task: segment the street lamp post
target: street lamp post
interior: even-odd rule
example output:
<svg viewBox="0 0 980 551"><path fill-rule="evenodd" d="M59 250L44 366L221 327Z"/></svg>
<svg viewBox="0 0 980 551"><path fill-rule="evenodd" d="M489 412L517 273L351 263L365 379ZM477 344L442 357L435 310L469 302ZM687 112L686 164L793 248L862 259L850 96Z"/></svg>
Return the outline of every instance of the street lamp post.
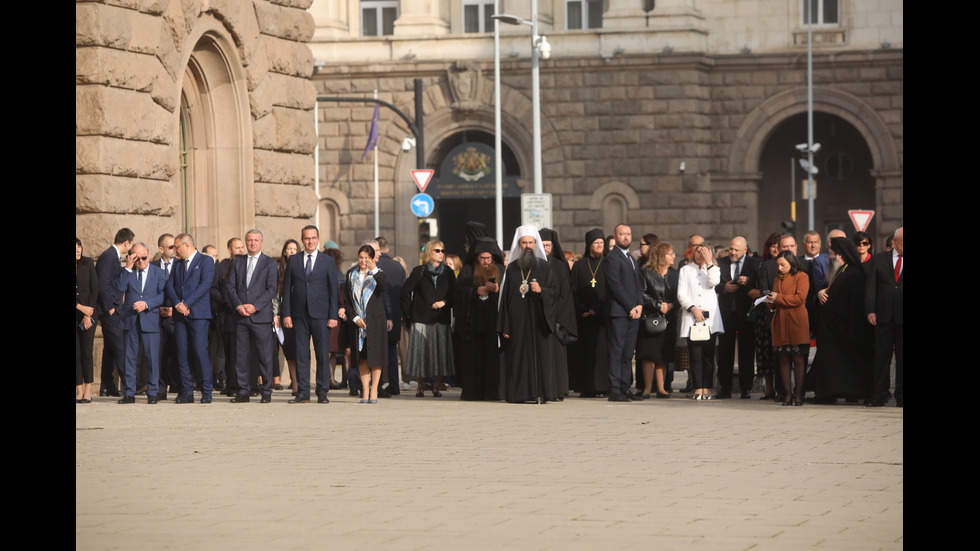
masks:
<svg viewBox="0 0 980 551"><path fill-rule="evenodd" d="M496 13L491 17L499 22L515 25L523 25L530 26L532 31L532 46L531 50L532 72L532 113L533 135L534 174L534 194L543 194L542 175L541 140L540 100L539 57L547 59L550 55L551 48L545 37L538 34L538 17L537 0L531 0L531 21L529 22L517 16ZM499 41L495 40L495 59L499 66Z"/></svg>

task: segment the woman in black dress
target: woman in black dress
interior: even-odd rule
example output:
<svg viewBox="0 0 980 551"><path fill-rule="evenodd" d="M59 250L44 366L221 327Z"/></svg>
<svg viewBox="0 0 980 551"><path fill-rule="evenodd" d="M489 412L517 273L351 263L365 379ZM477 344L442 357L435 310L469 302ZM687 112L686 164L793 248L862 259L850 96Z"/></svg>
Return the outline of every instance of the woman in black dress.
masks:
<svg viewBox="0 0 980 551"><path fill-rule="evenodd" d="M379 383L382 370L387 364L387 335L392 326L389 313L390 307L385 306L387 286L385 274L376 267L374 258L375 252L371 245L362 245L358 251L358 264L347 272L344 280L343 289L346 307L339 310L338 315L342 320L348 320L348 331L351 354L351 363L356 365L361 380L362 396L360 403L377 404Z"/></svg>
<svg viewBox="0 0 980 551"><path fill-rule="evenodd" d="M424 378L433 377L432 395L441 398L440 388L442 377L454 374L453 351L450 330L455 284L455 274L444 264L445 254L444 244L440 241L431 241L425 245L420 265L413 269L402 288L401 301L402 311L409 329L409 345L406 372L418 381L416 397L424 397Z"/></svg>
<svg viewBox="0 0 980 551"><path fill-rule="evenodd" d="M93 380L94 359L93 354L95 330L95 307L98 299L98 283L95 267L91 258L82 255L83 249L81 241L76 236L76 390L76 403L91 403L91 387Z"/></svg>
<svg viewBox="0 0 980 551"><path fill-rule="evenodd" d="M278 359L278 353L280 346L286 360L291 385L292 395L296 395L297 389L296 366L296 346L293 328L286 328L282 326L279 314L279 306L281 302L282 285L286 266L290 256L299 252L300 248L299 242L294 239L288 239L284 244L278 261L279 277L279 290L274 306L274 322L276 327L281 329L284 338L283 343L279 346L278 339L274 340L274 354L275 360L274 365L278 368L274 380L275 390L282 390L280 381L281 375Z"/></svg>
<svg viewBox="0 0 980 551"><path fill-rule="evenodd" d="M668 363L674 361L674 353L676 342L676 311L679 306L677 298L678 271L672 267L676 256L670 244L663 242L648 250L647 261L641 270L641 278L643 298L643 316L637 342L636 359L642 361L644 388L641 392L645 398L651 397L654 375L656 382L656 398L669 398L670 394L666 390L664 385ZM667 325L666 330L653 336L645 330L646 318L659 316L663 315Z"/></svg>

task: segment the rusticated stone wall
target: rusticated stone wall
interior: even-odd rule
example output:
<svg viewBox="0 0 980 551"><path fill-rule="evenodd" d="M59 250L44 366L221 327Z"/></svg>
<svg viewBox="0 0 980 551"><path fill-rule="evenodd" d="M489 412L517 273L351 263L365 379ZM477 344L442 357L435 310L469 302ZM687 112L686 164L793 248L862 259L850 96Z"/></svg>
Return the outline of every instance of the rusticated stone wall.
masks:
<svg viewBox="0 0 980 551"><path fill-rule="evenodd" d="M198 237L199 247L211 241L224 253L224 241L254 226L265 230L267 251L276 254L283 240L298 234L298 228L312 220L317 206L313 187L315 134L313 116L316 92L310 81L314 62L307 43L315 31L312 17L306 10L313 0L108 0L76 3L76 234L84 241L87 254L96 255L107 246L118 227L128 226L136 232L138 240L153 244L160 233L189 230ZM196 163L190 191L183 188L180 170L179 121L182 93L206 113L215 112L198 142L211 141L188 155ZM210 89L205 97L194 98L193 72ZM218 51L221 63L204 60ZM227 65L215 74L211 66ZM207 52L198 51L207 44L214 46Z"/></svg>

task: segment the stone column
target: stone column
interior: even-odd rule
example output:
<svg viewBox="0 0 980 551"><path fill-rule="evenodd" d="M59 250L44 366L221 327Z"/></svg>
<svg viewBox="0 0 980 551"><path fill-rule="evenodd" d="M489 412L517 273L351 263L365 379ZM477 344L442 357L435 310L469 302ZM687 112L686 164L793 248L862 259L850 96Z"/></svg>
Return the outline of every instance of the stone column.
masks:
<svg viewBox="0 0 980 551"><path fill-rule="evenodd" d="M350 3L340 0L314 0L308 11L313 16L316 30L313 38L314 42L320 39L333 39L351 36L351 23L359 20L359 13L344 15ZM359 11L359 5L355 5L354 9ZM354 36L360 33L355 32Z"/></svg>
<svg viewBox="0 0 980 551"><path fill-rule="evenodd" d="M416 36L448 34L450 29L449 23L447 19L448 15L440 12L440 0L401 0L401 14L394 23L394 36Z"/></svg>

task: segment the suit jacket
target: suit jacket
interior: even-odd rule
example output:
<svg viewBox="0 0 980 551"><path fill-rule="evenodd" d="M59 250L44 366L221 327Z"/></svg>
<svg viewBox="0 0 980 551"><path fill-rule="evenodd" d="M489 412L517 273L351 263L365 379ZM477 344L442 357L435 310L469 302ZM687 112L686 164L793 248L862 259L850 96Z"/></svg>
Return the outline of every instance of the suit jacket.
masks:
<svg viewBox="0 0 980 551"><path fill-rule="evenodd" d="M99 298L97 311L102 316L114 308L118 310L122 305L124 293L118 289L116 283L121 269L122 271L119 253L113 244L99 256L96 266L97 277L99 282Z"/></svg>
<svg viewBox="0 0 980 551"><path fill-rule="evenodd" d="M138 279L138 271L135 267L130 271L125 269L121 270L116 282L117 289L125 294L124 303L118 311L120 316L120 327L124 330L133 330L138 328L142 333L160 333L160 322L159 307L163 304L167 274L155 264L150 264L144 274L144 283L141 291ZM147 309L141 312L133 311L133 304L139 301L146 301Z"/></svg>
<svg viewBox="0 0 980 551"><path fill-rule="evenodd" d="M806 262L811 265L811 287L814 287L818 292L825 284L826 273L829 265L829 255L826 253L821 253L810 262L805 255L801 255L797 258L803 266Z"/></svg>
<svg viewBox="0 0 980 551"><path fill-rule="evenodd" d="M95 266L91 258L83 256L78 262L76 270L76 306L79 304L92 307L98 310L98 302L99 288ZM75 321L76 325L82 321L83 313L76 309L75 312ZM93 324L97 319L97 312L93 317Z"/></svg>
<svg viewBox="0 0 980 551"><path fill-rule="evenodd" d="M335 320L338 318L339 284L336 278L336 264L333 258L326 255L318 250L315 254L315 263L308 279L305 274L306 251L302 251L289 257L283 279L283 294L280 314L284 317L295 317L311 319Z"/></svg>
<svg viewBox="0 0 980 551"><path fill-rule="evenodd" d="M718 300L720 312L726 325L739 321L744 320L748 311L751 307L753 301L748 295L749 290L756 288L758 275L762 260L745 254L742 259L740 275L748 278L746 285L740 287L733 293L725 292L725 284L732 281L731 271L733 262L730 257L724 257L717 259L720 272L720 281L715 289L718 294Z"/></svg>
<svg viewBox="0 0 980 551"><path fill-rule="evenodd" d="M401 290L406 280L406 274L400 263L394 260L386 253L382 253L377 262L377 266L384 272L388 287L387 295L391 310L391 319L393 323L392 329L388 334L390 341L396 341L400 339L402 312L401 309Z"/></svg>
<svg viewBox="0 0 980 551"><path fill-rule="evenodd" d="M870 271L866 280L865 295L865 314L875 313L878 323L889 323L894 322L903 326L904 318L904 290L904 265L897 283L894 277L894 267L891 250L874 255L865 265L871 264Z"/></svg>
<svg viewBox="0 0 980 551"><path fill-rule="evenodd" d="M639 265L634 265L618 246L604 256L603 269L606 280L607 299L606 304L607 308L606 315L610 317L628 317L631 309L643 303L642 288L639 271Z"/></svg>
<svg viewBox="0 0 980 551"><path fill-rule="evenodd" d="M215 274L215 265L211 257L198 252L194 256L189 267L185 267L188 262L179 259L177 264L173 269L172 276L166 280L166 297L174 306L182 302L190 309L189 319L212 319L212 313L210 302L210 290ZM180 319L185 317L174 309L174 317Z"/></svg>
<svg viewBox="0 0 980 551"><path fill-rule="evenodd" d="M273 323L272 301L278 291L278 264L273 258L261 252L257 257L250 284L246 286L247 276L248 255L242 255L236 256L232 263L231 271L227 279L227 298L237 322L266 323ZM240 316L235 309L242 304L252 304L257 311L250 316Z"/></svg>

